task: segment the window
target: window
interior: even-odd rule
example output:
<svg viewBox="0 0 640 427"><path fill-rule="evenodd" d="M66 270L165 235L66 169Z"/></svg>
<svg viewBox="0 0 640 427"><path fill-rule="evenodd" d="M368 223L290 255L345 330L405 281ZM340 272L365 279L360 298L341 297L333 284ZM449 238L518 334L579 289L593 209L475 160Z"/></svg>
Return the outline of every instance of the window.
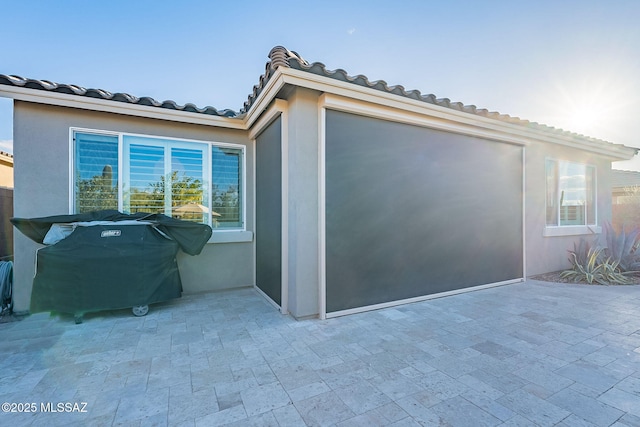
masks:
<svg viewBox="0 0 640 427"><path fill-rule="evenodd" d="M74 210L78 213L96 210L113 209L118 209L118 137L111 135L83 134L75 134L75 178L75 199Z"/></svg>
<svg viewBox="0 0 640 427"><path fill-rule="evenodd" d="M595 167L566 161L548 160L546 162L546 226L583 226L596 224L596 192Z"/></svg>
<svg viewBox="0 0 640 427"><path fill-rule="evenodd" d="M242 212L243 208L242 203L243 197L240 176L243 174L242 169L242 151L236 148L222 147L214 147L212 149L212 206L214 210L214 223L221 227L242 227Z"/></svg>
<svg viewBox="0 0 640 427"><path fill-rule="evenodd" d="M235 145L187 141L126 134L107 134L75 131L74 135L74 212L79 213L102 209L116 209L130 213L141 212L160 213L177 218L209 224L215 229L240 229L244 227L243 179L244 147Z"/></svg>

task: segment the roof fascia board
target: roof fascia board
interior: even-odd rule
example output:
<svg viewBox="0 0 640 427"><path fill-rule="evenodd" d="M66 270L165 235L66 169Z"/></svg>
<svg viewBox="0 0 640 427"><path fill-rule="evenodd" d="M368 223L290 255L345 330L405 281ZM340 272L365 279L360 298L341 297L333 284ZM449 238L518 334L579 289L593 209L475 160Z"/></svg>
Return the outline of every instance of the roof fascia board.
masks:
<svg viewBox="0 0 640 427"><path fill-rule="evenodd" d="M249 139L253 140L257 138L260 133L278 117L283 113L287 111L288 105L288 101L280 99L275 99L273 103L269 106L267 110L254 124L251 128L249 134Z"/></svg>
<svg viewBox="0 0 640 427"><path fill-rule="evenodd" d="M60 93L43 91L34 89L1 85L0 90L0 97L7 97L15 100L96 111L148 118L203 125L245 130L246 126L244 120L173 110L157 107L138 105L109 100L100 99Z"/></svg>
<svg viewBox="0 0 640 427"><path fill-rule="evenodd" d="M387 120L446 131L505 142L520 145L526 145L528 141L521 137L516 137L506 134L501 134L495 131L490 131L480 128L467 126L433 117L418 114L414 112L406 111L379 105L375 105L362 101L347 98L342 96L324 93L320 100L320 106L325 108Z"/></svg>
<svg viewBox="0 0 640 427"><path fill-rule="evenodd" d="M484 129L492 134L491 138L513 143L524 144L528 141L533 140L566 146L596 153L617 160L629 160L637 153L636 149L619 145L600 143L587 140L577 141L571 137L529 128L523 126L447 108L412 99L400 97L394 94L378 91L351 83L328 78L309 72L293 69L279 67L283 83L314 89L326 93L339 95L346 99L350 98L378 105L388 111L381 118L392 119L388 114L392 109L400 110L396 115L396 119L405 115L401 111L412 112L422 116L428 116L450 122L448 130L468 134L471 128L480 128Z"/></svg>
<svg viewBox="0 0 640 427"><path fill-rule="evenodd" d="M0 162L3 162L11 165L12 167L14 163L14 161L13 157L11 157L2 153L0 153Z"/></svg>
<svg viewBox="0 0 640 427"><path fill-rule="evenodd" d="M285 84L285 83L282 77L282 67L279 67L273 74L252 105L246 115L245 122L246 129L250 129L253 125L260 117L264 111L268 108L272 101Z"/></svg>

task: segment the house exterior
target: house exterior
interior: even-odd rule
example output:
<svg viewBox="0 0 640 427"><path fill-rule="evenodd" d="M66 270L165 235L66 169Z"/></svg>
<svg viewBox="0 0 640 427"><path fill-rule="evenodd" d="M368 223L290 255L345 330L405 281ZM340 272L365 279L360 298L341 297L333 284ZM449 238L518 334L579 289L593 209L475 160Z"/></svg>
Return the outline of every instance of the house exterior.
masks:
<svg viewBox="0 0 640 427"><path fill-rule="evenodd" d="M165 102L0 74L0 95L14 99L15 216L28 218L112 207L129 212L147 210L172 215L179 203L203 206L193 219L213 225L213 236L199 257L178 257L185 294L252 286L283 312L298 318L336 316L491 286L523 281L527 276L567 268L566 250L582 237L602 232L599 224L611 218L611 162L631 159L637 150L423 94L326 67L321 63L309 63L285 47L272 48L264 73L240 113ZM37 244L15 233L14 310L28 311Z"/></svg>
<svg viewBox="0 0 640 427"><path fill-rule="evenodd" d="M636 227L640 227L640 172L623 170L612 170L612 223L615 229L622 230L629 230Z"/></svg>
<svg viewBox="0 0 640 427"><path fill-rule="evenodd" d="M617 205L635 202L639 195L640 187L640 172L636 171L618 170L612 170L612 192L613 204Z"/></svg>
<svg viewBox="0 0 640 427"><path fill-rule="evenodd" d="M13 155L2 151L0 151L0 188L4 188L13 189Z"/></svg>
<svg viewBox="0 0 640 427"><path fill-rule="evenodd" d="M13 155L0 150L0 260L10 260L13 253L13 227L9 220L13 215Z"/></svg>

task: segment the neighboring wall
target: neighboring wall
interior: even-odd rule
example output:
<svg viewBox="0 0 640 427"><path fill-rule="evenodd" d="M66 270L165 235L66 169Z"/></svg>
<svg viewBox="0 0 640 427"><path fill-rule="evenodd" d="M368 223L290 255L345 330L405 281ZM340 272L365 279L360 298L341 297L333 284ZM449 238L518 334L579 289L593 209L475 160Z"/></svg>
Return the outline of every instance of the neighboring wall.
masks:
<svg viewBox="0 0 640 427"><path fill-rule="evenodd" d="M253 231L254 224L253 155L254 151L248 138L247 132L158 120L131 117L116 114L95 112L16 101L14 109L14 156L21 160L15 164L15 217L29 218L69 213L70 182L69 173L70 151L69 128L74 127L199 140L241 144L249 146L246 152L246 216L247 230ZM178 260L185 293L191 293L254 285L254 255L253 242L240 243L207 244L199 256L193 257L179 253ZM17 231L15 235L14 300L15 311L22 312L29 310L32 277L34 273L35 251L39 246Z"/></svg>
<svg viewBox="0 0 640 427"><path fill-rule="evenodd" d="M0 151L0 259L9 259L13 254L13 227L9 220L13 215L13 189L14 185L13 172L13 157L9 154Z"/></svg>
<svg viewBox="0 0 640 427"><path fill-rule="evenodd" d="M573 249L573 244L579 242L581 238L591 239L599 237L596 233L581 235L547 237L543 236L546 221L545 214L546 185L545 162L547 158L577 162L596 166L597 196L597 225L601 227L604 221L611 221L612 202L611 197L611 161L601 156L580 150L547 143L533 143L526 146L526 164L525 168L526 182L525 192L526 226L525 232L526 250L526 274L530 276L538 274L566 269L570 267L568 259L568 250Z"/></svg>
<svg viewBox="0 0 640 427"><path fill-rule="evenodd" d="M13 188L14 184L13 175L13 157L9 154L0 151L0 187Z"/></svg>
<svg viewBox="0 0 640 427"><path fill-rule="evenodd" d="M5 258L9 259L9 257L13 255L13 227L9 220L13 215L13 188L4 188L0 187L0 259Z"/></svg>

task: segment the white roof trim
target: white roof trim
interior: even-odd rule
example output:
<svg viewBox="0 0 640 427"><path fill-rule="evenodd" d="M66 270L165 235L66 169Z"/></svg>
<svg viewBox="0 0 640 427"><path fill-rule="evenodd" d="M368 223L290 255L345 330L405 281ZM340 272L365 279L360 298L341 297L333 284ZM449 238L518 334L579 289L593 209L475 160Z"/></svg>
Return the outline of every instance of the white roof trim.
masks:
<svg viewBox="0 0 640 427"><path fill-rule="evenodd" d="M326 94L339 95L341 98L329 98L337 103L332 108L342 109L338 104L356 106L347 101L360 101L371 104L373 109L358 103L360 109L359 114L365 114L369 111L383 108L387 112L380 117L390 120L410 123L417 120L426 125L437 127L448 131L475 135L520 144L526 144L530 141L537 141L561 145L595 153L617 160L629 160L637 153L637 149L611 143L594 141L576 136L562 134L524 126L403 97L390 93L308 72L285 67L278 67L263 88L244 118L230 118L115 101L5 85L0 85L0 95L17 100L38 103L178 122L242 130L249 130L275 98L279 91L287 84L319 91Z"/></svg>
<svg viewBox="0 0 640 427"><path fill-rule="evenodd" d="M295 69L280 67L271 79L281 79L284 83L317 90L329 94L339 95L341 98L325 98L326 102L333 101L344 104L351 100L357 100L372 104L372 110L386 109L388 113L379 117L394 121L405 121L412 122L417 119L410 116L418 114L432 123L438 122L443 130L468 134L471 128L475 129L473 133L481 136L513 143L525 144L532 140L566 146L592 152L609 157L615 160L629 160L636 154L637 149L611 143L594 141L527 127L520 125L452 109L408 98L401 97L397 95ZM333 108L340 108L335 103Z"/></svg>
<svg viewBox="0 0 640 427"><path fill-rule="evenodd" d="M88 110L105 112L140 117L149 118L179 122L244 130L246 128L244 120L169 109L157 107L140 105L103 99L26 88L4 85L0 85L0 95L16 100Z"/></svg>

